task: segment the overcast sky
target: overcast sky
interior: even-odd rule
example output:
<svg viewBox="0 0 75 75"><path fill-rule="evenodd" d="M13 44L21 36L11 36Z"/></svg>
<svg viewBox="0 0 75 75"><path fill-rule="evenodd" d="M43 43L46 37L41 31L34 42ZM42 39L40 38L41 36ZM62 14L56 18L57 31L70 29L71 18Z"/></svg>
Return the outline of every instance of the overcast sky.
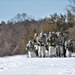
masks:
<svg viewBox="0 0 75 75"><path fill-rule="evenodd" d="M22 12L26 13L36 19L43 18L47 16L47 17L51 14L55 13L55 12L59 14L60 13L65 14L66 13L65 9L66 7L69 3L69 1L67 0L0 0L0 21L3 21L1 20L5 21L9 20L14 17L16 16L16 14L20 13L24 13Z"/></svg>

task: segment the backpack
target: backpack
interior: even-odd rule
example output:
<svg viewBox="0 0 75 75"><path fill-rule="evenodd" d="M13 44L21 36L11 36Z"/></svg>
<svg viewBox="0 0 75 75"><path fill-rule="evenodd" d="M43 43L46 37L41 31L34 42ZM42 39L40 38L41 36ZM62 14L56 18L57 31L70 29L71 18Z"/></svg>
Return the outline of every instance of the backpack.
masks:
<svg viewBox="0 0 75 75"><path fill-rule="evenodd" d="M73 43L71 42L69 42L67 46L69 51L73 51Z"/></svg>

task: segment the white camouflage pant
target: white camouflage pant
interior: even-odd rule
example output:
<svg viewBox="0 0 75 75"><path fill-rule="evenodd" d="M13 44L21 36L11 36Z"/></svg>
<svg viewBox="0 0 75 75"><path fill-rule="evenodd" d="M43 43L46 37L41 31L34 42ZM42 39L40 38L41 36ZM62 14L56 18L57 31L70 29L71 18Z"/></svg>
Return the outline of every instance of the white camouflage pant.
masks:
<svg viewBox="0 0 75 75"><path fill-rule="evenodd" d="M38 53L39 58L40 57L44 57L45 56L45 52L46 48L43 46L39 46Z"/></svg>
<svg viewBox="0 0 75 75"><path fill-rule="evenodd" d="M28 57L31 58L36 56L35 52L33 51L28 51Z"/></svg>
<svg viewBox="0 0 75 75"><path fill-rule="evenodd" d="M63 46L60 45L59 47L57 44L56 49L57 56L63 56Z"/></svg>
<svg viewBox="0 0 75 75"><path fill-rule="evenodd" d="M56 48L53 46L49 46L49 55L50 57L55 56L56 56Z"/></svg>

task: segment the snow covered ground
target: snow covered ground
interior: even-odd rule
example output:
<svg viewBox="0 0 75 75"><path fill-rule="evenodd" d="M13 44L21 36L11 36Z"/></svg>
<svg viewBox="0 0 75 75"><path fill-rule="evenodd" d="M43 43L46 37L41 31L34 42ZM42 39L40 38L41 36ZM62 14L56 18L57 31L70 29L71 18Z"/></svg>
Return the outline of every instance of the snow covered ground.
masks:
<svg viewBox="0 0 75 75"><path fill-rule="evenodd" d="M26 74L31 75L75 75L75 57L67 58L27 58L27 56L25 55L18 55L16 56L4 57L0 58L0 75L23 75L21 74L28 75Z"/></svg>

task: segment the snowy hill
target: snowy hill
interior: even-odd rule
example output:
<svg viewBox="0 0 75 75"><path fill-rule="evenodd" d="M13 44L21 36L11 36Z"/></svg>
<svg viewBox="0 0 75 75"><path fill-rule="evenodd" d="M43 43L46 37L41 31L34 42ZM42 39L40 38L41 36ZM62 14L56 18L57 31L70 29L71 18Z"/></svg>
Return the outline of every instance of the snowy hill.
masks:
<svg viewBox="0 0 75 75"><path fill-rule="evenodd" d="M27 56L25 55L16 55L18 56L4 57L0 58L0 75L13 75L11 74L16 75L23 75L21 74L28 75L26 74L33 75L40 75L38 74L43 75L75 75L75 58L74 57L68 58L27 58Z"/></svg>

